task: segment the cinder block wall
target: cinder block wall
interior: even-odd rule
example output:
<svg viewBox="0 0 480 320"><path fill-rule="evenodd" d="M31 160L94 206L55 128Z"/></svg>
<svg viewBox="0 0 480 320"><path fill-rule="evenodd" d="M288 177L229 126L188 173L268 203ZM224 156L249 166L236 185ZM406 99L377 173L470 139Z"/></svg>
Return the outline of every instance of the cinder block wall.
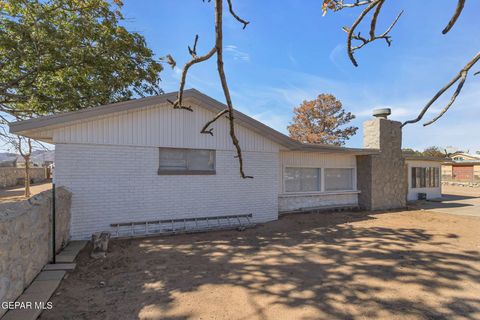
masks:
<svg viewBox="0 0 480 320"><path fill-rule="evenodd" d="M41 193L27 200L19 202L0 204L0 302L7 301L14 301L32 281L48 261L52 258L51 237L51 207L52 199L50 190ZM71 194L65 188L58 188L56 194L56 250L60 250L69 240L70 227L70 208ZM7 310L0 308L0 318Z"/></svg>
<svg viewBox="0 0 480 320"><path fill-rule="evenodd" d="M453 168L452 164L442 164L441 169L442 181L447 181L452 180L452 176L453 172L452 173Z"/></svg>
<svg viewBox="0 0 480 320"><path fill-rule="evenodd" d="M18 185L18 180L24 178L25 174L25 168L3 167L0 170L0 188L4 188L13 186ZM46 173L45 168L30 168L30 178L35 182L40 182L46 180Z"/></svg>
<svg viewBox="0 0 480 320"><path fill-rule="evenodd" d="M476 182L480 182L480 165L474 165L474 181Z"/></svg>
<svg viewBox="0 0 480 320"><path fill-rule="evenodd" d="M362 193L359 197L359 205L363 208L370 210L380 210L402 208L406 206L407 184L405 162L403 157L401 148L402 142L402 137L401 122L393 121L387 119L375 118L364 123L364 148L379 149L379 154L367 156L357 156L357 184Z"/></svg>

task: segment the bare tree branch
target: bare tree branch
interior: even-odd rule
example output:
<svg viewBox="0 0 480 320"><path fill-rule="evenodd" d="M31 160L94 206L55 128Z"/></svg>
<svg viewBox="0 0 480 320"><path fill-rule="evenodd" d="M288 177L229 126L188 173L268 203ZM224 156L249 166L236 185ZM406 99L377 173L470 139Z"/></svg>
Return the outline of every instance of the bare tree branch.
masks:
<svg viewBox="0 0 480 320"><path fill-rule="evenodd" d="M195 37L193 48L193 49L189 46L188 45L188 50L190 54L193 57L191 58L195 58L197 57L197 53L196 49L199 37L197 33L197 35Z"/></svg>
<svg viewBox="0 0 480 320"><path fill-rule="evenodd" d="M379 39L384 39L390 47L391 43L391 38L389 34L403 13L403 9L399 14L387 30L380 35L376 35L377 21L380 15L383 6L386 0L363 0L365 1L356 0L350 3L345 3L344 0L324 0L322 8L325 14L328 9L338 11L343 9L363 6L367 6L359 15L350 28L342 27L347 34L347 53L354 66L359 66L354 56L354 52L363 47L369 43ZM441 89L436 94L421 111L417 117L402 124L402 127L410 123L415 123L421 120L433 103L458 81L457 87L449 102L435 118L423 124L426 126L432 124L445 114L453 104L463 88L467 78L470 69L480 58L479 52L454 78ZM466 1L464 0L458 0L454 14L442 32L444 34L448 33L456 23L462 12ZM355 33L355 30L373 8L375 9L370 22L369 38L363 37L360 32ZM361 41L359 45L353 46L353 40ZM480 74L480 71L474 73L474 76Z"/></svg>
<svg viewBox="0 0 480 320"><path fill-rule="evenodd" d="M369 4L367 8L362 11L362 12L352 25L350 29L346 29L347 33L348 33L347 38L347 49L348 55L354 66L358 66L358 64L355 59L353 54L352 43L354 32L356 28L361 22L368 13L371 10L380 2L384 0L375 0Z"/></svg>
<svg viewBox="0 0 480 320"><path fill-rule="evenodd" d="M183 103L183 94L186 81L186 79L189 68L195 64L205 61L209 59L217 52L217 48L213 47L208 53L202 56L194 57L190 61L186 63L182 71L182 74L180 82L180 88L178 92L177 99L175 102L169 101L173 106L173 107L177 109L179 108L191 111L193 111L191 107L189 106L184 106Z"/></svg>
<svg viewBox="0 0 480 320"><path fill-rule="evenodd" d="M222 18L223 10L223 0L216 0L215 17L215 24L217 60L217 67L218 71L225 97L228 110L229 127L229 131L232 142L236 149L239 163L240 174L242 178L252 178L254 177L245 175L243 168L243 160L241 148L238 140L235 134L234 116L234 112L230 94L224 70L223 61L223 16Z"/></svg>
<svg viewBox="0 0 480 320"><path fill-rule="evenodd" d="M207 122L201 130L201 133L205 134L209 134L213 136L213 128L211 128L207 130L208 127L216 121L223 115L228 113L228 110L226 109L221 111L213 118L213 119Z"/></svg>
<svg viewBox="0 0 480 320"><path fill-rule="evenodd" d="M391 38L389 35L390 32L396 24L403 13L403 11L400 12L392 23L385 32L379 35L375 34L376 30L376 26L378 17L380 13L385 0L373 0L369 5L359 16L352 26L351 28L343 28L347 33L347 46L348 56L356 68L358 64L354 56L354 51L358 50L369 43L379 39L384 39L389 47L391 44ZM375 10L372 18L370 27L369 38L362 37L360 32L356 35L354 34L355 30L365 17L375 6ZM359 45L354 47L352 44L352 40L357 40L363 42Z"/></svg>
<svg viewBox="0 0 480 320"><path fill-rule="evenodd" d="M377 20L382 8L385 1L386 0L383 0L379 2L375 9L373 16L371 20L370 33L370 37L371 39L375 38L376 30L376 26Z"/></svg>
<svg viewBox="0 0 480 320"><path fill-rule="evenodd" d="M324 0L323 2L322 9L324 13L323 15L325 15L327 11L327 8L331 9L334 11L338 11L347 8L352 8L362 6L369 4L376 0L363 0L365 1L356 0L352 3L344 3L344 0Z"/></svg>
<svg viewBox="0 0 480 320"><path fill-rule="evenodd" d="M367 0L363 1L357 0L353 3L350 3L344 4L342 0L341 3L341 9L346 8L351 8L360 6L364 6L364 5L372 3L372 2L376 0Z"/></svg>
<svg viewBox="0 0 480 320"><path fill-rule="evenodd" d="M243 29L245 29L249 23L249 22L241 18L234 12L231 0L227 0L228 5L230 14L238 21L243 24Z"/></svg>
<svg viewBox="0 0 480 320"><path fill-rule="evenodd" d="M180 108L192 111L192 108L183 105L183 96L187 75L189 68L195 64L206 61L216 54L217 58L217 69L226 101L227 108L221 111L211 120L206 123L201 130L201 133L213 135L213 128L208 128L217 120L224 115L228 114L227 118L229 122L229 134L236 151L236 158L238 158L240 174L242 178L253 178L252 176L248 176L244 173L242 151L238 140L235 133L234 110L224 70L223 63L223 0L215 0L215 46L206 54L202 56L197 56L197 51L198 35L195 36L193 47L188 47L189 54L193 57L190 61L186 63L183 69L178 93L176 101L167 100L176 108ZM241 18L234 12L231 0L227 0L230 14L239 22L243 24L243 30L250 23Z"/></svg>
<svg viewBox="0 0 480 320"><path fill-rule="evenodd" d="M460 92L462 88L466 78L469 70L480 60L480 52L478 52L473 59L468 62L459 72L455 77L435 94L435 95L427 104L421 111L418 116L414 119L407 121L402 124L402 127L408 124L416 123L416 122L420 121L428 110L433 104L440 97L452 86L459 80L461 80L458 86L449 103L442 111L439 116L434 118L433 120L426 123L423 125L428 125L434 122L440 118L450 107L453 103Z"/></svg>
<svg viewBox="0 0 480 320"><path fill-rule="evenodd" d="M462 71L459 83L456 89L449 102L443 110L435 117L431 120L423 124L424 127L433 123L441 117L442 117L445 112L447 112L450 107L455 101L462 89L467 77L467 71Z"/></svg>
<svg viewBox="0 0 480 320"><path fill-rule="evenodd" d="M448 33L455 24L457 20L461 14L465 4L465 0L458 0L457 6L455 10L454 14L449 22L442 32L442 34L444 34Z"/></svg>

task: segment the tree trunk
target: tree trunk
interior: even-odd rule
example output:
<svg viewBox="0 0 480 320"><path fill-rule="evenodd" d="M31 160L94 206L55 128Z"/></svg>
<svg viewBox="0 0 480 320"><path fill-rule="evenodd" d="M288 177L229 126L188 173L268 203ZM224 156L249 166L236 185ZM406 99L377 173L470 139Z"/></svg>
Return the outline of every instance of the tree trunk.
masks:
<svg viewBox="0 0 480 320"><path fill-rule="evenodd" d="M30 165L29 160L30 162L30 156L28 155L29 156L24 156L25 164L25 178L24 185L25 189L24 196L28 198L31 194L30 189Z"/></svg>

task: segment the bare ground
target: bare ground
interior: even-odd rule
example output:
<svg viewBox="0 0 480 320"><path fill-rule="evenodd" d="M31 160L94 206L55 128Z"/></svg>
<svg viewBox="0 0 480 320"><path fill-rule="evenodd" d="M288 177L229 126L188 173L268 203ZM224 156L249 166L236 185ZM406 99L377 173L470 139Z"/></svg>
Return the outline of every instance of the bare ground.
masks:
<svg viewBox="0 0 480 320"><path fill-rule="evenodd" d="M471 187L461 186L443 185L442 188L442 193L445 194L459 195L466 196L473 196L480 197L480 188L476 187L475 188Z"/></svg>
<svg viewBox="0 0 480 320"><path fill-rule="evenodd" d="M378 214L361 213L303 214L284 217L277 221L242 232L225 231L200 234L113 241L107 258L103 261L89 259L88 248L79 255L77 269L64 280L53 299L54 308L43 313L40 319L348 319L480 319L480 218L434 213L426 211L404 211Z"/></svg>
<svg viewBox="0 0 480 320"><path fill-rule="evenodd" d="M6 203L26 200L27 199L24 195L24 186L16 186L7 188L3 189L0 189L0 203ZM30 189L31 193L31 197L46 190L50 190L52 185L50 181L46 183L32 184Z"/></svg>

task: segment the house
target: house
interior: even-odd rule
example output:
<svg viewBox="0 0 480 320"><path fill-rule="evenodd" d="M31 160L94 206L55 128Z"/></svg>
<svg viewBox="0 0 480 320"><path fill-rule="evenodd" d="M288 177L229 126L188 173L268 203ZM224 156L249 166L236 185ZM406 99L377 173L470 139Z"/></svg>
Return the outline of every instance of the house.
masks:
<svg viewBox="0 0 480 320"><path fill-rule="evenodd" d="M235 111L236 132L242 148L246 173L255 178L243 180L239 175L238 161L228 135L227 119L221 118L212 125L214 135L200 134L202 126L227 106L193 89L184 91L184 103L192 106L193 112L173 108L167 101L176 99L176 93L172 93L23 121L11 124L10 132L55 144L55 178L58 186L64 186L72 192L72 208L71 235L74 240L88 238L92 233L112 229L111 224L166 219L251 214L255 223L277 220L279 213L307 210L312 208L358 206L369 209L388 209L406 206L404 161L401 155L401 130L399 122L391 121L382 115L365 123L365 149L299 143L242 113Z"/></svg>
<svg viewBox="0 0 480 320"><path fill-rule="evenodd" d="M462 152L457 152L452 155L451 154L451 159L456 162L469 161L480 162L480 154L473 155L473 154L466 153Z"/></svg>
<svg viewBox="0 0 480 320"><path fill-rule="evenodd" d="M451 159L452 161L445 162L442 166L442 180L446 182L454 182L465 183L467 184L472 183L476 184L480 183L480 155L476 155L460 152L452 154Z"/></svg>
<svg viewBox="0 0 480 320"><path fill-rule="evenodd" d="M423 198L430 199L440 198L442 196L441 185L441 169L442 165L445 161L445 159L432 157L421 156L410 154L404 154L407 170L407 181L408 185L407 200L410 201L418 200Z"/></svg>

